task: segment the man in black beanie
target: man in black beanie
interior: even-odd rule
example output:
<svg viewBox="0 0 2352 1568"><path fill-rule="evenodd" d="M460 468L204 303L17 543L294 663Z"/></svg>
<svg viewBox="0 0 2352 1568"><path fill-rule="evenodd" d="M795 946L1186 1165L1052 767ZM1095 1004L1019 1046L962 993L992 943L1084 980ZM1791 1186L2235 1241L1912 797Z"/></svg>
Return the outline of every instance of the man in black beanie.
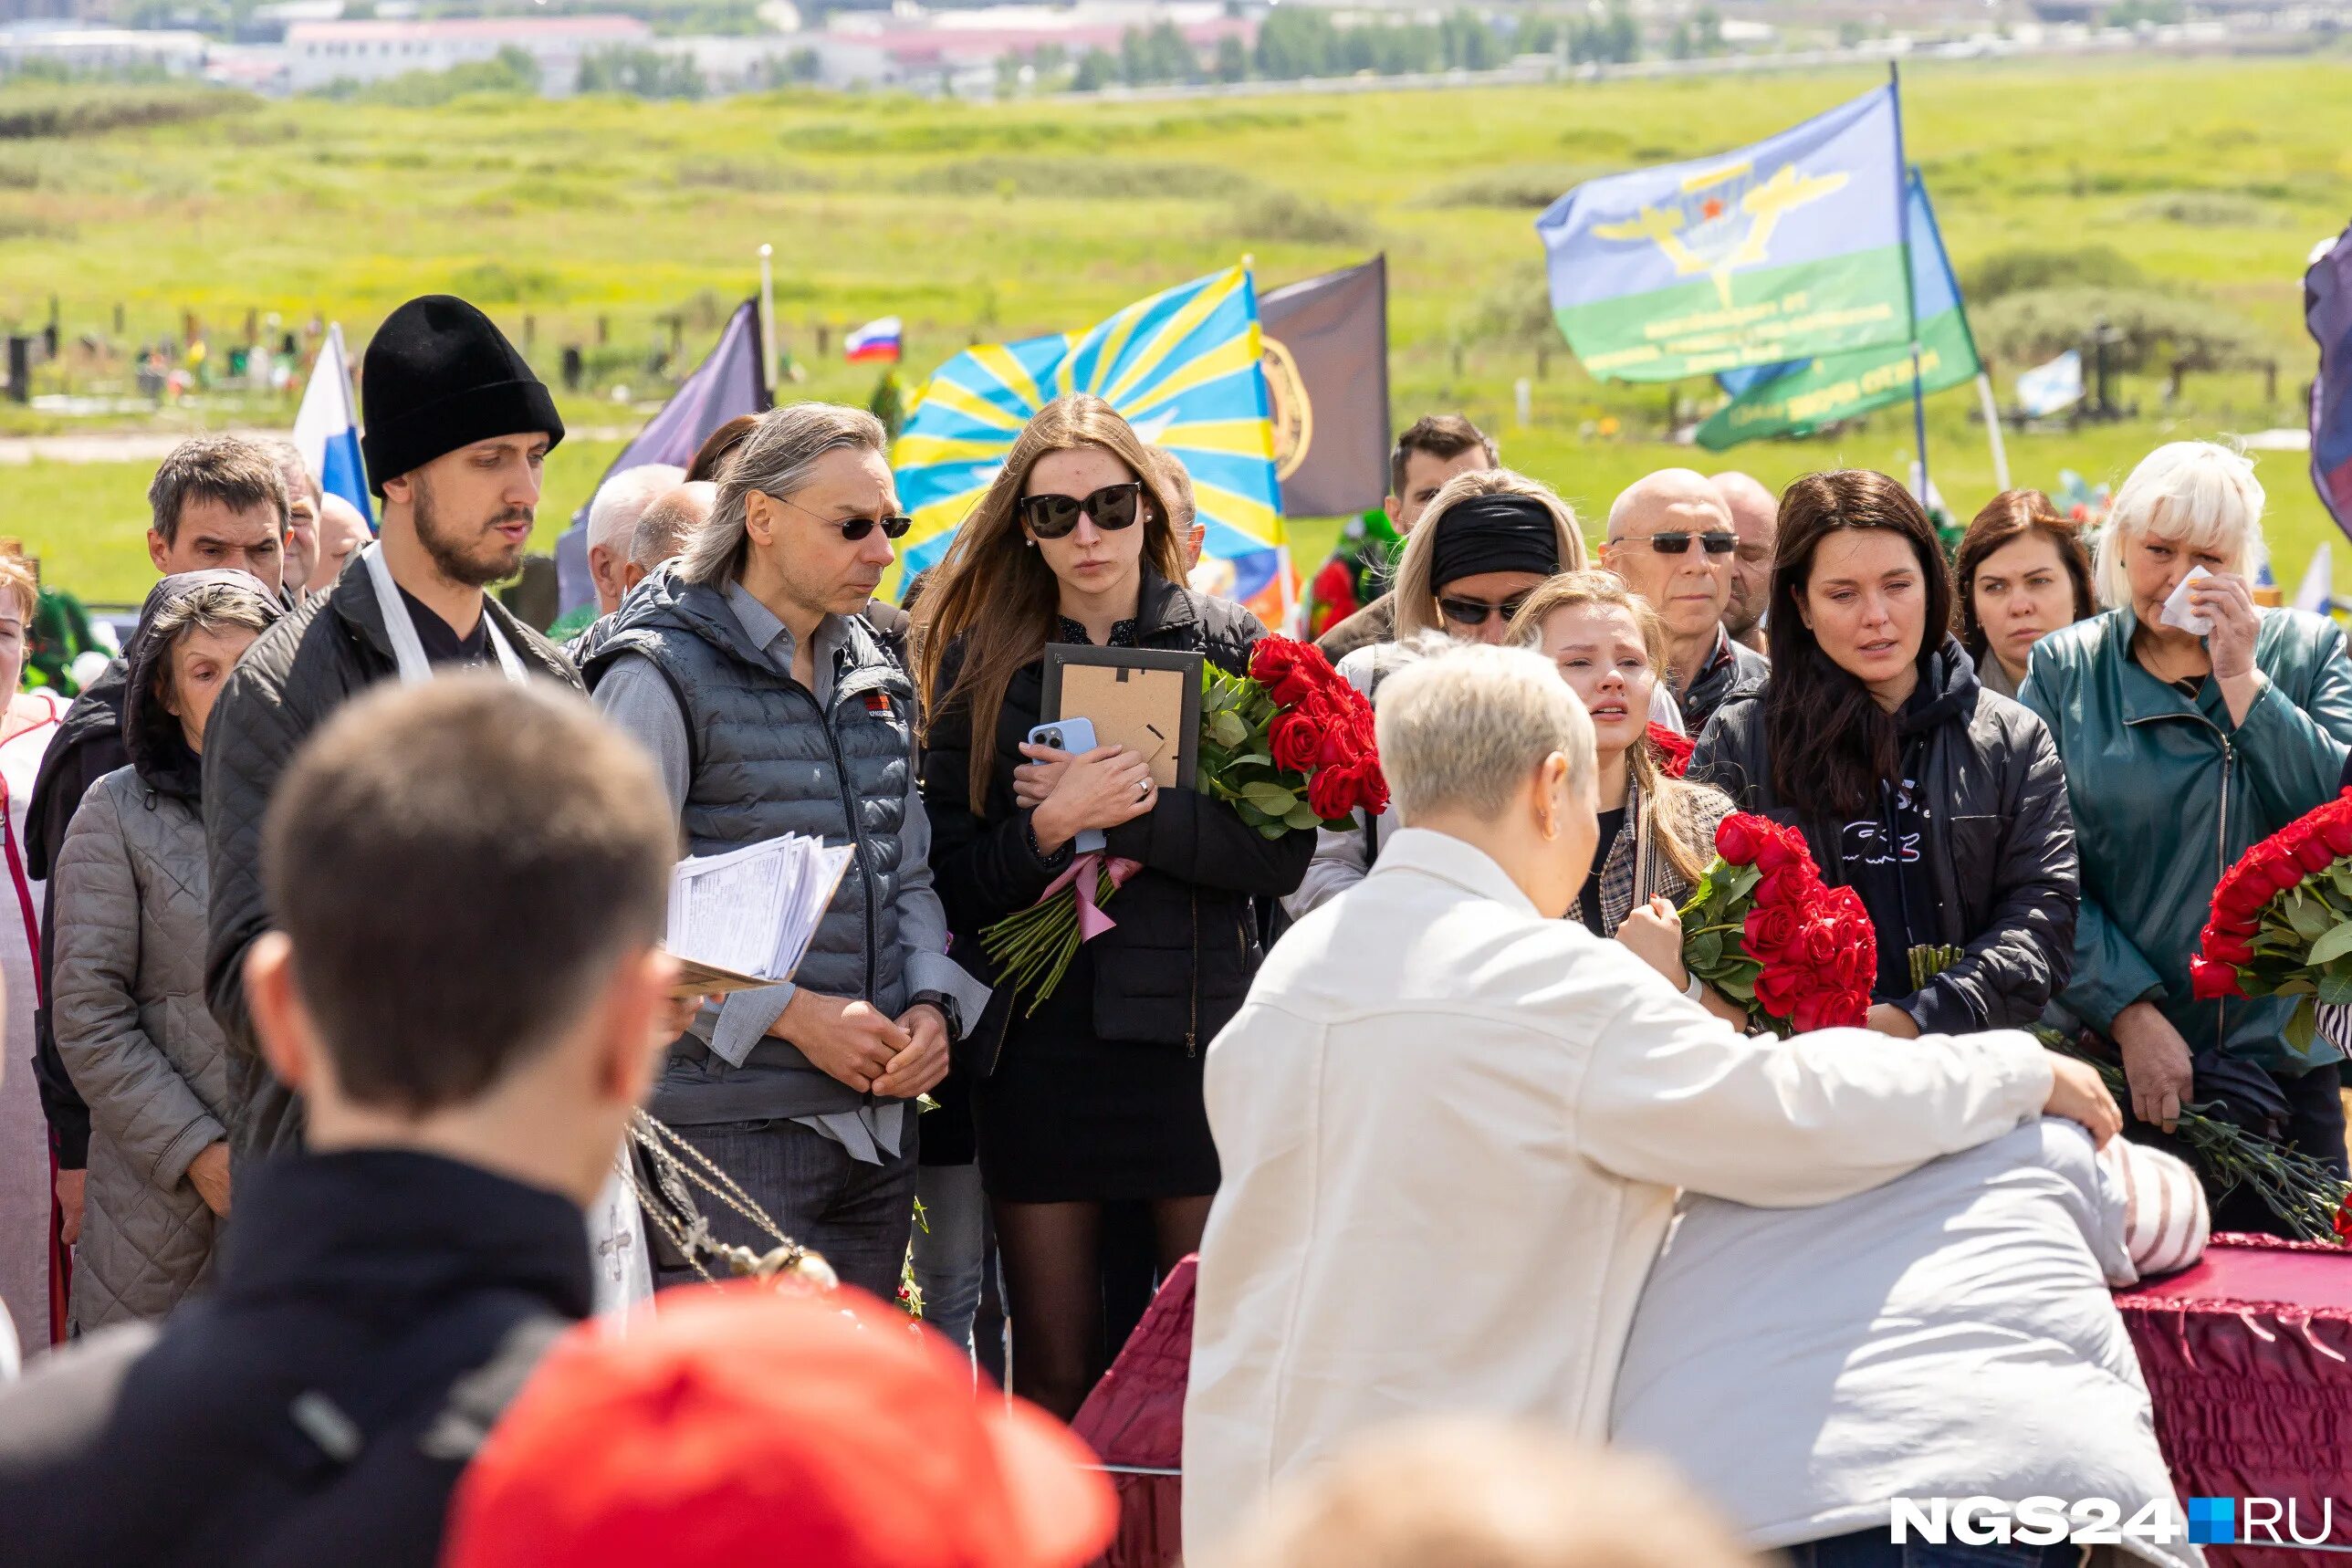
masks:
<svg viewBox="0 0 2352 1568"><path fill-rule="evenodd" d="M252 645L219 698L207 731L204 788L210 874L209 1003L229 1042L229 1125L233 1174L255 1158L300 1142L301 1107L257 1053L244 988L247 951L275 921L262 884L258 840L272 790L304 739L354 693L385 679L426 680L436 668L488 664L518 683L535 676L579 686L576 671L558 649L508 612L484 589L519 572L540 499L542 459L564 434L551 393L483 312L457 298L435 294L408 301L387 317L366 350L362 369L362 455L373 491L383 500L381 534L329 593L312 597Z"/></svg>

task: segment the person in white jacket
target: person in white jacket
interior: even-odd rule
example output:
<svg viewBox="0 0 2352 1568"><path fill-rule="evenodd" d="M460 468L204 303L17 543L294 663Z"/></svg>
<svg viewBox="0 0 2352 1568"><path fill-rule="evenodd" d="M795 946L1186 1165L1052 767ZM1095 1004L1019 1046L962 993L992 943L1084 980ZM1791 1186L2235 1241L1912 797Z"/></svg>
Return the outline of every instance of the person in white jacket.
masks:
<svg viewBox="0 0 2352 1568"><path fill-rule="evenodd" d="M1210 1047L1204 1096L1224 1175L1202 1245L1184 1444L1184 1540L1196 1568L1215 1568L1219 1541L1261 1514L1270 1488L1377 1424L1443 1412L1533 1416L1592 1439L1605 1436L1613 1381L1635 1304L1683 1188L1766 1206L1830 1203L2052 1113L2080 1121L2104 1144L2121 1120L2095 1071L2012 1032L1890 1043L1864 1030L1827 1031L1786 1042L1742 1037L1622 946L1566 920L1596 841L1593 737L1581 704L1546 661L1526 650L1460 646L1433 652L1383 683L1376 734L1401 826L1362 882L1300 921L1267 958L1241 1012ZM1663 902L1634 911L1626 924L1673 922Z"/></svg>

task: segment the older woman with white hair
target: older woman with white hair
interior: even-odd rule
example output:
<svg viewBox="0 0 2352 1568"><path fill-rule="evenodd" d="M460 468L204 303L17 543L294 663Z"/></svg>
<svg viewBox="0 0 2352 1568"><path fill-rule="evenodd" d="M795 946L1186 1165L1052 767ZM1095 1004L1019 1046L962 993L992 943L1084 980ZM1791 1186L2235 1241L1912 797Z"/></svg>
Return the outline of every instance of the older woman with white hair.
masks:
<svg viewBox="0 0 2352 1568"><path fill-rule="evenodd" d="M2346 1161L2338 1050L2325 1039L2288 1037L2294 999L2206 1001L2193 997L2188 968L2218 879L2245 849L2334 795L2352 741L2352 675L2341 630L2320 616L2256 607L2249 584L2262 559L2263 489L2244 456L2207 442L2161 446L2133 471L2116 496L2095 560L2095 579L2107 611L2037 642L2020 699L2045 720L2066 770L2080 858L2081 897L2073 978L2059 998L2066 1011L2118 1047L2137 1121L2170 1132L2183 1103L2223 1095L2245 1115L2342 1173ZM2243 1191L2219 1205L2217 1229L2271 1228L2278 1222ZM2167 611L2185 582L2185 615Z"/></svg>
<svg viewBox="0 0 2352 1568"><path fill-rule="evenodd" d="M1390 604L1398 639L1440 632L1462 642L1502 644L1513 619L1537 588L1558 574L1584 571L1588 555L1573 510L1547 486L1508 469L1486 468L1459 474L1445 482L1420 517L1398 564ZM1297 890L1283 901L1292 918L1301 917L1363 878L1394 825L1391 812L1359 813L1346 828L1319 830L1314 859ZM1356 648L1340 659L1336 670L1357 689L1372 698L1402 658L1399 642L1383 640Z"/></svg>
<svg viewBox="0 0 2352 1568"><path fill-rule="evenodd" d="M1376 707L1379 748L1402 825L1359 887L1302 920L1266 957L1241 1009L1207 1052L1204 1100L1223 1175L1202 1242L1184 1437L1184 1541L1195 1562L1217 1562L1221 1537L1257 1517L1277 1480L1319 1463L1374 1424L1446 1412L1530 1416L1586 1437L1604 1435L1617 1364L1639 1295L1684 1188L1759 1206L1830 1203L2009 1131L2047 1110L2111 1137L2120 1115L2088 1065L2053 1056L2022 1032L1924 1037L1897 1049L1863 1029L1754 1040L1690 1000L1625 947L1570 919L1597 843L1594 729L1581 701L1549 660L1527 649L1442 646L1389 679ZM1637 908L1628 924L1671 918Z"/></svg>

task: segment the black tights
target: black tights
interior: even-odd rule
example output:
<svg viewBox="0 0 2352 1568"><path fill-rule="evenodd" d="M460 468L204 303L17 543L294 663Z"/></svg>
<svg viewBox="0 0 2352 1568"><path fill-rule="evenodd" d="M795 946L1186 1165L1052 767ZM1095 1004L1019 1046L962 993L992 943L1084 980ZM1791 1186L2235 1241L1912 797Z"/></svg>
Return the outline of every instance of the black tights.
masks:
<svg viewBox="0 0 2352 1568"><path fill-rule="evenodd" d="M1104 1205L1094 1203L992 1203L1013 1336L1012 1390L1067 1422L1106 1369L1114 1348L1106 1345L1101 1262ZM1149 1205L1158 1271L1163 1276L1199 1246L1212 1198L1203 1196L1155 1201Z"/></svg>

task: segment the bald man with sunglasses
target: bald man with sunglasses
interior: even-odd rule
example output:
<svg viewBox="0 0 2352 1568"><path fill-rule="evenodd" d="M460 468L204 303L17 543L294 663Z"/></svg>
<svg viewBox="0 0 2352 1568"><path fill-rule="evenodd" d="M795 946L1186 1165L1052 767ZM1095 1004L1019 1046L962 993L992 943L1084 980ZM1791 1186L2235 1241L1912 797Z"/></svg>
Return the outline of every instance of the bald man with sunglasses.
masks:
<svg viewBox="0 0 2352 1568"><path fill-rule="evenodd" d="M1675 468L1651 473L1622 492L1611 508L1601 563L1655 609L1665 625L1669 680L1687 732L1696 736L1729 696L1759 684L1770 667L1762 655L1734 642L1723 629L1722 617L1731 595L1738 538L1730 511L1711 480L1693 470Z"/></svg>

